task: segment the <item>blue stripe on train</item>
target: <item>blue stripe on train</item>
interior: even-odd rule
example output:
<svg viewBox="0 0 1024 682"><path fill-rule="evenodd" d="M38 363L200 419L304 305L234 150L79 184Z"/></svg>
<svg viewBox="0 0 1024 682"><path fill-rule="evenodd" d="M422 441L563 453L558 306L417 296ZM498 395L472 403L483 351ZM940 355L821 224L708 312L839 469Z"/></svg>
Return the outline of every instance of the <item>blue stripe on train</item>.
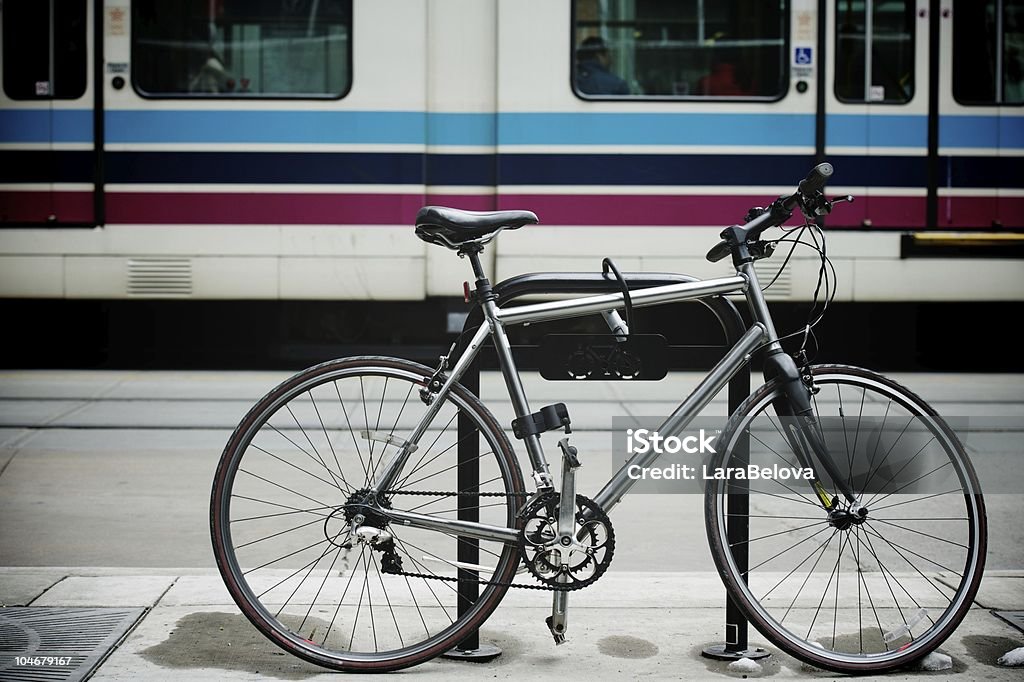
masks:
<svg viewBox="0 0 1024 682"><path fill-rule="evenodd" d="M812 146L814 142L814 115L765 113L738 114L664 113L503 113L498 116L500 145L720 145L743 146Z"/></svg>
<svg viewBox="0 0 1024 682"><path fill-rule="evenodd" d="M927 116L880 114L874 113L870 116L842 114L830 114L826 116L826 144L830 146L876 147L906 147L927 149Z"/></svg>
<svg viewBox="0 0 1024 682"><path fill-rule="evenodd" d="M0 142L11 143L91 143L93 139L93 118L91 109L56 109L52 111L48 109L0 109Z"/></svg>
<svg viewBox="0 0 1024 682"><path fill-rule="evenodd" d="M690 186L695 185L758 186L786 184L804 175L813 162L810 156L728 155L506 154L498 156L487 154L343 153L202 152L106 152L105 157L106 183L207 184L395 184L467 186L524 185ZM0 183L51 182L91 182L94 164L92 151L0 150ZM836 170L832 183L836 186L924 187L926 182L926 158L900 156L874 157L833 155L829 158ZM940 187L988 188L997 187L1024 188L1024 175L1019 172L1019 157L944 157L940 159Z"/></svg>
<svg viewBox="0 0 1024 682"><path fill-rule="evenodd" d="M970 116L942 116L939 134L939 146L949 148L983 148L1024 149L1024 116L1003 116L1001 117L968 115Z"/></svg>
<svg viewBox="0 0 1024 682"><path fill-rule="evenodd" d="M177 143L414 144L486 146L501 145L677 145L808 146L813 144L814 118L811 114L751 113L712 114L694 113L428 113L416 111L274 111L228 110L200 111L184 110L107 110L106 137L110 143ZM830 113L827 118L827 144L836 146L923 147L926 142L927 121L925 116L873 113L869 116ZM54 109L38 109L0 109L0 141L11 143L38 143L53 142L92 142L92 110ZM1024 116L946 116L940 119L940 146L955 148L1024 148Z"/></svg>
<svg viewBox="0 0 1024 682"><path fill-rule="evenodd" d="M405 112L245 111L113 111L107 113L108 140L120 143L296 143L300 144L377 143L485 146L502 145L749 145L813 145L813 116L777 114L634 114L524 113L477 114Z"/></svg>

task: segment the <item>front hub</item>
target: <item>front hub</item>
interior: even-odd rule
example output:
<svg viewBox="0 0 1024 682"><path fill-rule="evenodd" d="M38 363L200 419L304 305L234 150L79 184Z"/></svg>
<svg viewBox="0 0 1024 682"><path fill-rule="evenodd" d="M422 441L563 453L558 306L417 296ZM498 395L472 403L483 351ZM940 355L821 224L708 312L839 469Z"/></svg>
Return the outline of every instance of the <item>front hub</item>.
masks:
<svg viewBox="0 0 1024 682"><path fill-rule="evenodd" d="M862 524L868 519L868 508L861 506L856 506L849 509L836 509L829 513L828 520L829 524L839 530L847 530L853 526Z"/></svg>

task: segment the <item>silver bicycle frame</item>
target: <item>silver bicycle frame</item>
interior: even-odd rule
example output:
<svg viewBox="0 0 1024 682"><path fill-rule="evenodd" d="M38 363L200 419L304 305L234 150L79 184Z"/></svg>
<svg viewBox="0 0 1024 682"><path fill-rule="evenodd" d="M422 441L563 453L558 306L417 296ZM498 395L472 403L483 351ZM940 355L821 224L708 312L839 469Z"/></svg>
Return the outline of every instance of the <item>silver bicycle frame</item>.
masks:
<svg viewBox="0 0 1024 682"><path fill-rule="evenodd" d="M454 367L412 435L387 464L375 483L374 490L385 490L399 475L409 456L451 389L475 359L488 336L492 338L501 370L517 416L524 417L531 413L505 330L506 325L527 324L609 312L624 306L624 295L620 292L525 305L501 310L492 300L482 303L485 320ZM646 288L629 293L634 307L651 306L732 293L744 292L754 323L657 430L666 436L679 434L748 362L753 351L761 347L776 348L778 338L752 265L748 263L740 266L735 276ZM510 543L518 542L518 533L516 529L389 509L380 509L393 522L405 526L443 531L466 537ZM637 453L618 470L593 499L606 513L615 506L636 482L627 473L631 465L648 466L660 456L652 450L645 453ZM539 488L554 487L538 434L523 439L533 468L533 476Z"/></svg>

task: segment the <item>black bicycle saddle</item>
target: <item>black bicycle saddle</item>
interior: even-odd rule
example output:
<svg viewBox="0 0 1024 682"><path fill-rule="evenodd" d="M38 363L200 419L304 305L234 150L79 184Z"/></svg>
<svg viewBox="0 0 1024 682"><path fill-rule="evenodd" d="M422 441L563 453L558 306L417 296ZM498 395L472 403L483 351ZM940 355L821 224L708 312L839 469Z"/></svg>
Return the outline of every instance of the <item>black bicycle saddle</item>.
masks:
<svg viewBox="0 0 1024 682"><path fill-rule="evenodd" d="M522 210L492 211L469 211L438 206L426 206L416 214L416 235L424 241L456 250L471 242L483 244L491 240L503 229L517 229L527 224L536 224L540 222L533 212Z"/></svg>

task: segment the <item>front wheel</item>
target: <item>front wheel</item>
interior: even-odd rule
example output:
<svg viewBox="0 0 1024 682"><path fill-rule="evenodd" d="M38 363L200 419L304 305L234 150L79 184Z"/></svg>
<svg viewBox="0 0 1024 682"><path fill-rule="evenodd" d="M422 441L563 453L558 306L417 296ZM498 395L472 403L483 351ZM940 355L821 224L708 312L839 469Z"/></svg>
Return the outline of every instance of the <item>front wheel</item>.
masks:
<svg viewBox="0 0 1024 682"><path fill-rule="evenodd" d="M815 470L835 508L827 511L804 476L804 464L792 450L794 424L777 416L772 402L785 397L781 385L772 381L749 397L730 418L711 469L723 476L707 483L705 505L708 537L714 559L728 591L745 616L767 639L801 661L830 670L852 674L884 671L911 664L940 645L964 619L980 583L986 552L986 513L977 477L964 449L954 432L923 400L895 382L867 370L842 366L815 366L811 371L818 391L812 401L820 437L831 454L835 470L855 496L851 503L816 465Z"/></svg>
<svg viewBox="0 0 1024 682"><path fill-rule="evenodd" d="M399 449L428 410L420 395L433 373L428 367L383 356L336 360L302 371L271 391L249 411L230 438L217 470L212 494L211 523L214 553L226 586L244 615L269 639L292 654L324 666L347 671L389 671L421 663L452 648L479 626L500 602L520 560L516 546L480 540L473 571L455 568L476 541L450 533L395 526L381 510L403 510L451 520L462 518L507 528L516 525L515 511L523 499L523 482L510 443L492 414L463 386L455 384L393 485L373 501L368 491L377 474ZM459 456L479 469L478 483L470 486L460 477ZM467 580L480 592L475 601L458 580ZM465 446L480 443L470 454Z"/></svg>

